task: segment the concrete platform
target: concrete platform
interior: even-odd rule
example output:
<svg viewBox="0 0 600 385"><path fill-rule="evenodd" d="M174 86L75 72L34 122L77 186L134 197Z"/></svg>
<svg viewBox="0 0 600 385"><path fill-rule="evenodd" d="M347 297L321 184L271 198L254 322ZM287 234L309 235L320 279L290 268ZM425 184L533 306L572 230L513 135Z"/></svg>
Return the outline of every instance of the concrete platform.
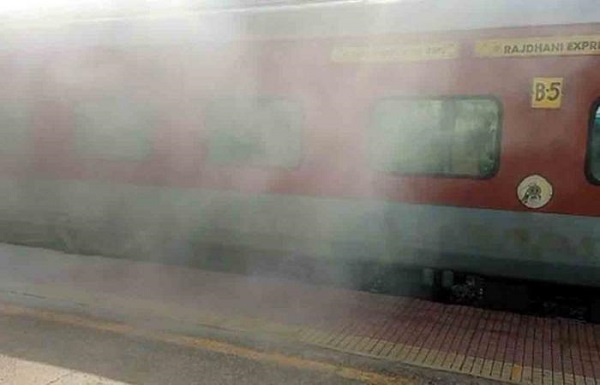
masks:
<svg viewBox="0 0 600 385"><path fill-rule="evenodd" d="M72 370L62 367L23 359L2 354L0 354L0 384L15 385L115 385L129 385L129 384L109 379L99 376Z"/></svg>
<svg viewBox="0 0 600 385"><path fill-rule="evenodd" d="M0 244L0 293L5 301L12 296L28 297L35 301L68 310L117 318L129 323L186 325L202 325L231 330L272 335L300 343L320 346L377 358L519 384L560 385L564 384L587 385L600 383L600 326L565 320L555 320L455 306L450 306L419 300L307 285L288 281L210 272L180 267L96 257L67 255L51 251Z"/></svg>

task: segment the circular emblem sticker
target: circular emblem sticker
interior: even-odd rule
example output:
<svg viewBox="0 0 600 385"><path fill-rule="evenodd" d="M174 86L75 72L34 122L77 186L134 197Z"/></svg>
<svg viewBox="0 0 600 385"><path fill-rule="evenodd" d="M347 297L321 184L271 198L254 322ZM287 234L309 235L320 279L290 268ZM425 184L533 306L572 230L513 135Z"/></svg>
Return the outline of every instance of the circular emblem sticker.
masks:
<svg viewBox="0 0 600 385"><path fill-rule="evenodd" d="M553 195L553 187L545 178L539 175L530 175L522 180L517 187L517 195L520 202L525 206L529 208L536 209L543 207L550 201Z"/></svg>

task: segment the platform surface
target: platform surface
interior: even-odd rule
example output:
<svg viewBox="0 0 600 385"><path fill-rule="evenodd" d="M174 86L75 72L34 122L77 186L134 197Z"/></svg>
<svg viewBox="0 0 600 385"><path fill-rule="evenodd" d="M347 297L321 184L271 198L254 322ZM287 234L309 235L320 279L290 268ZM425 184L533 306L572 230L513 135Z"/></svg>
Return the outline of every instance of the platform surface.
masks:
<svg viewBox="0 0 600 385"><path fill-rule="evenodd" d="M290 281L204 271L182 267L97 257L68 255L46 250L0 244L0 291L4 296L23 295L84 312L108 314L137 322L149 322L153 319L169 320L251 333L269 334L300 343L320 346L409 364L520 384L563 385L600 385L600 326L568 320L549 319L457 306L452 306L420 300L308 285Z"/></svg>

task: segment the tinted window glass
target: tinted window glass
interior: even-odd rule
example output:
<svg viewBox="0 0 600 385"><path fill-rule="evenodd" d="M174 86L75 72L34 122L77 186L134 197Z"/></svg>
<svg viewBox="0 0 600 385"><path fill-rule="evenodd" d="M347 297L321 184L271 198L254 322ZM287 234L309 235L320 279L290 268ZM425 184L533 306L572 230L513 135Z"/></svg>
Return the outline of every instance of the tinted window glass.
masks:
<svg viewBox="0 0 600 385"><path fill-rule="evenodd" d="M29 105L25 103L14 101L7 102L5 101L0 104L0 155L17 155L26 153L30 143L30 127L31 121Z"/></svg>
<svg viewBox="0 0 600 385"><path fill-rule="evenodd" d="M594 183L600 183L600 105L596 104L592 110L592 117L590 131L590 139L588 157L588 176Z"/></svg>
<svg viewBox="0 0 600 385"><path fill-rule="evenodd" d="M287 100L268 98L257 98L255 99L223 99L212 101L206 109L206 125L209 131L208 160L212 163L227 165L254 165L284 167L289 168L297 166L301 158L302 142L302 109L296 104Z"/></svg>
<svg viewBox="0 0 600 385"><path fill-rule="evenodd" d="M142 160L151 154L152 148L152 138L156 122L151 106L148 106L126 97L112 97L78 103L75 107L76 147L77 152L82 156L112 160Z"/></svg>
<svg viewBox="0 0 600 385"><path fill-rule="evenodd" d="M438 98L436 99L390 99L382 100L375 106L370 134L370 160L374 168L382 171L415 174L434 174L452 176L490 177L497 170L499 154L498 135L500 127L500 109L496 100L480 98Z"/></svg>

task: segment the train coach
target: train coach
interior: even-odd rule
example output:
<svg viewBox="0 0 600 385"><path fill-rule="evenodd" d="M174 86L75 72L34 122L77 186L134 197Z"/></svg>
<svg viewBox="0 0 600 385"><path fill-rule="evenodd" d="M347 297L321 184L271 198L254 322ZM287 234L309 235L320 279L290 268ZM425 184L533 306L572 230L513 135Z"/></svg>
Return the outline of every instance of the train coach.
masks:
<svg viewBox="0 0 600 385"><path fill-rule="evenodd" d="M289 263L291 269L301 269L301 259L320 261L316 269L341 279L399 267L429 273L442 272L443 282L458 273L600 287L600 23L600 15L591 1L565 2L551 7L506 1L493 3L417 1L379 4L348 2L177 12L157 15L142 13L91 18L11 19L2 30L0 58L0 239L5 242L58 248L71 252L189 263L210 260L223 266L236 264L233 257L255 267Z"/></svg>

